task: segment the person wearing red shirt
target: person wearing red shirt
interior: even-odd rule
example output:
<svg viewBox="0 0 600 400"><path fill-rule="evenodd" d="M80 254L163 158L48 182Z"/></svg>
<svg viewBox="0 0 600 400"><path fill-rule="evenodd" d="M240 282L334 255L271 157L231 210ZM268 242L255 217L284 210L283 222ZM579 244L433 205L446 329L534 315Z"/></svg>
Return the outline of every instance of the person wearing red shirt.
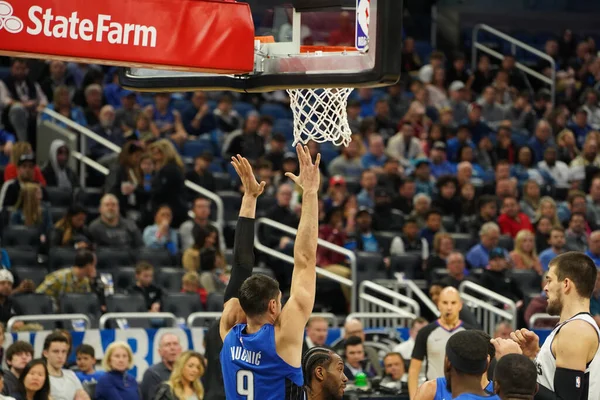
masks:
<svg viewBox="0 0 600 400"><path fill-rule="evenodd" d="M514 197L508 197L503 200L502 214L499 216L498 221L502 234L509 235L514 239L520 230L527 230L535 232L528 216L520 211L519 205L517 201Z"/></svg>
<svg viewBox="0 0 600 400"><path fill-rule="evenodd" d="M13 145L13 147L10 159L10 163L6 165L4 172L4 181L15 179L18 177L17 165L22 155L27 154L33 155L33 151L30 143L26 142L18 142ZM33 182L41 185L42 186L46 186L46 181L43 175L39 166L35 164L33 174Z"/></svg>
<svg viewBox="0 0 600 400"><path fill-rule="evenodd" d="M340 14L339 25L339 29L331 32L328 41L328 46L355 46L355 37L356 27L353 19L350 14L346 10Z"/></svg>

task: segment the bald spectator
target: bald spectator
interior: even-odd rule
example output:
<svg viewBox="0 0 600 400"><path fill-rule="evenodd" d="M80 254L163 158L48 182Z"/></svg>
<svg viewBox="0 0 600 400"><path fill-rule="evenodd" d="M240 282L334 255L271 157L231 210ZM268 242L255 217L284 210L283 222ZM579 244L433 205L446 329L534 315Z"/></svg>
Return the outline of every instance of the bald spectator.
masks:
<svg viewBox="0 0 600 400"><path fill-rule="evenodd" d="M343 340L336 345L334 349L344 359L345 343L347 339L354 336L360 338L364 344L366 336L365 334L363 325L361 321L354 318L346 319L344 326L344 335ZM376 349L365 344L364 349L365 357L375 370L378 376L384 371L379 360L378 354Z"/></svg>
<svg viewBox="0 0 600 400"><path fill-rule="evenodd" d="M364 168L373 170L374 172L379 174L383 172L383 168L385 163L388 158L385 154L385 147L383 137L379 134L370 134L368 141L368 150L366 154L362 157L362 163ZM383 102L387 105L385 101Z"/></svg>
<svg viewBox="0 0 600 400"><path fill-rule="evenodd" d="M428 325L427 319L420 317L413 319L409 331L409 338L401 343L394 347L393 351L399 353L406 362L407 366L411 359L414 348L417 335L421 329Z"/></svg>
<svg viewBox="0 0 600 400"><path fill-rule="evenodd" d="M100 122L99 118L101 109L103 104L103 91L101 85L94 83L86 87L84 91L85 104L84 113L85 117L87 121L87 125L91 127L98 125Z"/></svg>
<svg viewBox="0 0 600 400"><path fill-rule="evenodd" d="M446 263L446 267L448 274L444 277L440 281L445 287L450 286L458 289L460 284L464 281L467 280L477 283L479 282L474 277L465 275L465 268L466 266L465 259L462 253L458 252L452 252L447 258Z"/></svg>
<svg viewBox="0 0 600 400"><path fill-rule="evenodd" d="M549 148L555 146L554 140L552 136L552 129L549 123L545 120L540 120L537 125L535 131L534 137L531 138L528 144L533 152L533 160L535 164L543 160L544 156L544 152Z"/></svg>
<svg viewBox="0 0 600 400"><path fill-rule="evenodd" d="M488 222L482 226L479 232L480 242L471 248L466 255L466 260L471 269L476 268L484 268L488 266L489 262L489 252L498 245L500 234L500 229L496 223L492 222Z"/></svg>
<svg viewBox="0 0 600 400"><path fill-rule="evenodd" d="M527 230L533 233L534 231L533 227L529 218L525 213L521 212L519 204L515 198L511 197L507 197L503 199L502 212L498 219L498 224L500 227L501 233L510 236L514 239L520 230Z"/></svg>
<svg viewBox="0 0 600 400"><path fill-rule="evenodd" d="M506 321L502 321L495 325L493 338L495 338L510 339L510 335L513 331L512 325L508 322Z"/></svg>
<svg viewBox="0 0 600 400"><path fill-rule="evenodd" d="M566 232L566 244L568 249L573 251L577 251L584 252L588 250L588 236L586 232L586 224L585 215L580 213L573 213L570 218L568 228Z"/></svg>
<svg viewBox="0 0 600 400"><path fill-rule="evenodd" d="M175 362L181 353L182 349L178 336L171 333L165 333L160 337L158 351L161 361L147 369L144 374L140 386L140 390L143 400L152 400L158 388L161 383L169 380Z"/></svg>
<svg viewBox="0 0 600 400"><path fill-rule="evenodd" d="M441 291L438 302L438 308L441 314L439 318L421 329L417 335L409 369L408 383L410 398L414 398L419 382L419 375L423 362L426 361L426 379L429 380L445 376L444 373L444 363L446 344L449 338L456 333L468 329L474 329L469 325L466 324L458 317L463 305L459 292L455 288L447 287Z"/></svg>
<svg viewBox="0 0 600 400"><path fill-rule="evenodd" d="M133 249L144 246L141 233L135 223L125 218L120 215L118 199L113 194L107 194L102 197L99 208L100 216L90 224L89 231L96 245L100 246L116 248Z"/></svg>
<svg viewBox="0 0 600 400"><path fill-rule="evenodd" d="M111 105L102 106L98 116L98 124L93 127L93 131L100 136L117 145L118 146L122 146L125 142L124 134L120 126L116 125L116 114L114 109ZM102 144L90 139L89 140L89 150L92 158L103 164L108 164L111 160L115 160L118 154L109 149Z"/></svg>
<svg viewBox="0 0 600 400"><path fill-rule="evenodd" d="M585 254L591 258L594 262L597 267L600 267L600 229L591 233L589 237L588 244L589 247Z"/></svg>
<svg viewBox="0 0 600 400"><path fill-rule="evenodd" d="M326 340L327 338L329 325L326 319L321 317L311 317L308 321L306 327L306 335L304 340L303 349L303 355L309 350L314 347L326 347Z"/></svg>

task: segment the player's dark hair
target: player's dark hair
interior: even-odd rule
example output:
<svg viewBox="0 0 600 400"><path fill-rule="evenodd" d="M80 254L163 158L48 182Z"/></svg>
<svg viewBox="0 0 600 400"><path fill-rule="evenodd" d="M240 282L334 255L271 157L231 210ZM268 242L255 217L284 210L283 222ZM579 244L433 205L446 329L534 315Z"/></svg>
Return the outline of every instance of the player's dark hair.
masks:
<svg viewBox="0 0 600 400"><path fill-rule="evenodd" d="M363 344L363 340L360 337L356 336L351 336L345 340L344 347L344 349L345 351L348 346L355 346L361 344Z"/></svg>
<svg viewBox="0 0 600 400"><path fill-rule="evenodd" d="M591 298L595 285L597 273L597 268L593 260L583 253L577 252L567 252L555 257L549 264L550 268L555 267L558 280L570 279L574 284L578 294L582 297L587 298Z"/></svg>
<svg viewBox="0 0 600 400"><path fill-rule="evenodd" d="M488 345L488 355L490 356L490 360L494 359L496 355L496 351L495 347L491 342L492 337L488 334L486 332L477 330L476 332L481 335Z"/></svg>
<svg viewBox="0 0 600 400"><path fill-rule="evenodd" d="M54 332L49 335L48 335L44 341L44 343L43 350L48 351L51 345L51 344L56 342L59 343L64 343L68 345L70 345L68 340L63 334L56 332Z"/></svg>
<svg viewBox="0 0 600 400"><path fill-rule="evenodd" d="M480 332L473 330L469 330L459 332L451 336L446 345L446 356L450 362L451 366L458 372L468 375L481 375L487 368L488 347L489 343Z"/></svg>
<svg viewBox="0 0 600 400"><path fill-rule="evenodd" d="M280 292L278 281L272 278L262 274L256 274L245 280L239 291L239 298L240 305L247 316L250 317L258 316L264 314L268 309L269 302L272 300L276 300Z"/></svg>
<svg viewBox="0 0 600 400"><path fill-rule="evenodd" d="M13 357L18 354L23 353L29 353L33 358L34 352L34 348L30 343L20 340L13 343L7 348L6 353L6 359L7 363L11 362Z"/></svg>
<svg viewBox="0 0 600 400"><path fill-rule="evenodd" d="M86 344L82 344L76 348L76 355L82 354L92 356L90 357L95 358L95 352L94 348L90 345Z"/></svg>
<svg viewBox="0 0 600 400"><path fill-rule="evenodd" d="M322 347L316 347L309 349L303 357L302 362L302 370L304 377L304 383L305 387L310 388L315 369L320 366L327 367L332 360L332 356L333 354L332 350Z"/></svg>
<svg viewBox="0 0 600 400"><path fill-rule="evenodd" d="M530 359L523 355L519 354L509 354L502 357L497 363L494 374L494 381L498 383L503 398L510 397L514 397L524 399L533 399L537 389L537 370L535 365Z"/></svg>

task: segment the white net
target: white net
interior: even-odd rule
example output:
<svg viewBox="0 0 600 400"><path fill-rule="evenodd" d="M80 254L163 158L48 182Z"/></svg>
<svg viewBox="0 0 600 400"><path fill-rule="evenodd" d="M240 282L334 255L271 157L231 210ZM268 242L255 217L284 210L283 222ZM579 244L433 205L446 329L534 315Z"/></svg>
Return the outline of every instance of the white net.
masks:
<svg viewBox="0 0 600 400"><path fill-rule="evenodd" d="M347 116L347 105L348 97L354 89L350 88L328 88L324 89L287 89L290 99L290 104L294 117L294 146L298 143L306 143L310 140L320 143L331 141L337 146L346 146L350 143L352 133L349 126Z"/></svg>

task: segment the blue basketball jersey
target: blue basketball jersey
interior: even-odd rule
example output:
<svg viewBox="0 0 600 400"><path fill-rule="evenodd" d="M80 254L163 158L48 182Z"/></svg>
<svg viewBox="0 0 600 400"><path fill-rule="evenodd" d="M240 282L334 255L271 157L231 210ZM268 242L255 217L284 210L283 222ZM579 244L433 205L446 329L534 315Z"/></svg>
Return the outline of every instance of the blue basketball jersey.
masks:
<svg viewBox="0 0 600 400"><path fill-rule="evenodd" d="M441 377L436 379L436 392L434 400L452 400L452 394L448 391L445 377ZM498 398L494 395L493 381L490 381L484 390L488 395L487 397L482 397L485 399L494 400Z"/></svg>
<svg viewBox="0 0 600 400"><path fill-rule="evenodd" d="M227 400L300 400L304 399L302 370L291 366L279 357L276 351L274 325L266 324L257 332L253 334L245 334L246 324L238 324L226 335L220 357L226 396Z"/></svg>

